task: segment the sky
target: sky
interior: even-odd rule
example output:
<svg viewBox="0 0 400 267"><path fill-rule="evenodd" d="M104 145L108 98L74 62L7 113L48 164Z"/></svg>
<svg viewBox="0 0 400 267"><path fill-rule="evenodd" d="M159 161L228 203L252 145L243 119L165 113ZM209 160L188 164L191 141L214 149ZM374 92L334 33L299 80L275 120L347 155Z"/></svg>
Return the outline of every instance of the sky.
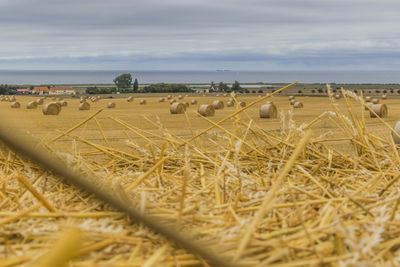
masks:
<svg viewBox="0 0 400 267"><path fill-rule="evenodd" d="M0 0L0 69L89 70L215 70L220 69L243 70L400 70L400 1L394 0L371 1L367 0L227 0L142 0Z"/></svg>

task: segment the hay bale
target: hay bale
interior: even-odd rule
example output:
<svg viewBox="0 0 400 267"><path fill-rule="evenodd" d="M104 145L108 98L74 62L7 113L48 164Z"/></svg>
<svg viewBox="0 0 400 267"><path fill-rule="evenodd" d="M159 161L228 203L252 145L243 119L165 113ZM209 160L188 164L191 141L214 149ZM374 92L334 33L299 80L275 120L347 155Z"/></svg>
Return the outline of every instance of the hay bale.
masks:
<svg viewBox="0 0 400 267"><path fill-rule="evenodd" d="M295 103L294 103L293 107L296 108L303 108L303 104L301 102L297 102Z"/></svg>
<svg viewBox="0 0 400 267"><path fill-rule="evenodd" d="M63 97L59 97L58 100L59 101L61 101L65 99Z"/></svg>
<svg viewBox="0 0 400 267"><path fill-rule="evenodd" d="M369 111L368 107L367 106L371 107L373 104L372 102L369 102L365 103L365 110L368 111Z"/></svg>
<svg viewBox="0 0 400 267"><path fill-rule="evenodd" d="M379 99L375 98L373 98L372 101L373 104L378 104L379 103Z"/></svg>
<svg viewBox="0 0 400 267"><path fill-rule="evenodd" d="M131 96L130 96L127 98L127 102L131 102L135 99Z"/></svg>
<svg viewBox="0 0 400 267"><path fill-rule="evenodd" d="M140 105L143 105L147 103L148 102L144 99L141 99L140 101Z"/></svg>
<svg viewBox="0 0 400 267"><path fill-rule="evenodd" d="M64 107L68 106L68 102L64 100L60 100L62 101L59 101L59 104L62 106L60 107Z"/></svg>
<svg viewBox="0 0 400 267"><path fill-rule="evenodd" d="M108 101L107 108L115 108L116 106L115 102L109 102Z"/></svg>
<svg viewBox="0 0 400 267"><path fill-rule="evenodd" d="M271 102L267 102L267 103L261 106L259 111L260 117L261 118L277 118L277 114L278 114L276 106Z"/></svg>
<svg viewBox="0 0 400 267"><path fill-rule="evenodd" d="M86 97L85 96L81 96L80 99L81 100L86 100Z"/></svg>
<svg viewBox="0 0 400 267"><path fill-rule="evenodd" d="M56 102L49 102L43 106L42 111L44 115L58 115L61 110L61 106Z"/></svg>
<svg viewBox="0 0 400 267"><path fill-rule="evenodd" d="M223 97L227 97L227 94L225 93L224 92Z"/></svg>
<svg viewBox="0 0 400 267"><path fill-rule="evenodd" d="M167 98L169 100L173 97L170 95L168 95Z"/></svg>
<svg viewBox="0 0 400 267"><path fill-rule="evenodd" d="M216 97L219 97L221 95L217 94L216 93Z"/></svg>
<svg viewBox="0 0 400 267"><path fill-rule="evenodd" d="M179 100L183 99L183 97L184 96L180 95L178 97Z"/></svg>
<svg viewBox="0 0 400 267"><path fill-rule="evenodd" d="M165 101L165 98L161 97L160 99L159 97L159 102L161 103Z"/></svg>
<svg viewBox="0 0 400 267"><path fill-rule="evenodd" d="M233 107L234 105L234 101L227 101L226 106L229 107Z"/></svg>
<svg viewBox="0 0 400 267"><path fill-rule="evenodd" d="M187 95L186 93L185 97L189 97L188 93Z"/></svg>
<svg viewBox="0 0 400 267"><path fill-rule="evenodd" d="M40 98L35 101L37 104L38 105L42 105L44 101L44 99L42 98Z"/></svg>
<svg viewBox="0 0 400 267"><path fill-rule="evenodd" d="M341 97L341 95L339 94L335 94L334 98L335 96L335 99L340 99Z"/></svg>
<svg viewBox="0 0 400 267"><path fill-rule="evenodd" d="M372 97L368 96L366 97L365 98L365 102L368 102L366 103L371 102L371 98Z"/></svg>
<svg viewBox="0 0 400 267"><path fill-rule="evenodd" d="M287 98L289 98L289 101L294 99L296 98L292 95L291 95Z"/></svg>
<svg viewBox="0 0 400 267"><path fill-rule="evenodd" d="M371 108L377 115L377 116L373 113L370 110L370 117L373 118L377 117L378 116L382 118L385 117L387 117L388 113L388 110L386 105L384 104L372 104Z"/></svg>
<svg viewBox="0 0 400 267"><path fill-rule="evenodd" d="M291 100L290 101L290 105L294 105L297 101L298 100L293 99Z"/></svg>
<svg viewBox="0 0 400 267"><path fill-rule="evenodd" d="M26 108L29 109L36 109L38 105L36 101L31 101L27 103Z"/></svg>
<svg viewBox="0 0 400 267"><path fill-rule="evenodd" d="M173 114L183 114L185 111L185 106L184 104L179 102L174 102L176 103L171 104L170 109L170 113Z"/></svg>
<svg viewBox="0 0 400 267"><path fill-rule="evenodd" d="M238 103L238 107L242 108L246 106L246 102L242 101L241 101L239 102Z"/></svg>
<svg viewBox="0 0 400 267"><path fill-rule="evenodd" d="M56 101L57 100L56 97L51 97L52 102L53 101Z"/></svg>
<svg viewBox="0 0 400 267"><path fill-rule="evenodd" d="M384 94L380 97L384 100L388 99L387 98L387 95L385 94Z"/></svg>
<svg viewBox="0 0 400 267"><path fill-rule="evenodd" d="M15 101L13 102L11 102L11 108L20 108L20 103Z"/></svg>
<svg viewBox="0 0 400 267"><path fill-rule="evenodd" d="M80 103L82 104L82 103L86 102L86 99L80 99Z"/></svg>
<svg viewBox="0 0 400 267"><path fill-rule="evenodd" d="M192 101L191 99L191 104L193 105L197 104L197 100L193 99Z"/></svg>
<svg viewBox="0 0 400 267"><path fill-rule="evenodd" d="M212 104L215 110L222 109L224 109L224 102L220 100L214 100Z"/></svg>
<svg viewBox="0 0 400 267"><path fill-rule="evenodd" d="M187 107L188 108L190 106L189 102L184 102L185 107L185 111Z"/></svg>
<svg viewBox="0 0 400 267"><path fill-rule="evenodd" d="M79 106L79 110L90 110L90 104L88 102L84 101L82 102L81 102Z"/></svg>
<svg viewBox="0 0 400 267"><path fill-rule="evenodd" d="M213 106L214 105L205 104L201 104L203 105L200 105L198 109L198 113L205 117L214 116L215 112L215 110Z"/></svg>
<svg viewBox="0 0 400 267"><path fill-rule="evenodd" d="M172 104L178 101L176 99L172 99L168 102L170 102L170 104Z"/></svg>
<svg viewBox="0 0 400 267"><path fill-rule="evenodd" d="M397 121L394 127L393 126L394 131L400 135L400 121ZM395 144L400 144L400 138L392 132L392 137L394 141Z"/></svg>
<svg viewBox="0 0 400 267"><path fill-rule="evenodd" d="M98 98L96 97L91 97L90 99L93 103L98 101Z"/></svg>

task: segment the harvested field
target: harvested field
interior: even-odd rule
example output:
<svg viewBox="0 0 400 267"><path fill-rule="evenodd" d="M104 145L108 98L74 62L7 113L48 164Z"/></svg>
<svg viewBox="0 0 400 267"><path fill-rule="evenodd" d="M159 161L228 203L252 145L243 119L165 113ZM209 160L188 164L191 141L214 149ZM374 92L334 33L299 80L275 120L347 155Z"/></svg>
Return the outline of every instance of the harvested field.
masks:
<svg viewBox="0 0 400 267"><path fill-rule="evenodd" d="M106 191L128 207L132 207L168 226L169 231L182 231L187 241L197 245L185 250L188 244L169 242L161 235L127 218L119 211L69 183L65 184L55 174L3 146L0 156L0 179L1 231L0 246L2 266L29 265L51 261L61 250L66 260L71 259L70 266L202 266L211 258L210 265L233 266L233 262L245 266L372 265L400 264L398 203L400 198L398 168L400 161L397 149L392 142L390 126L400 119L400 108L396 99L384 100L389 112L386 118L372 118L353 93L344 93L341 99L295 97L305 105L303 109L293 109L286 97L239 96L237 100L246 102L248 106L238 109L215 110L215 116L205 118L197 115L195 107L182 114L171 115L169 102L158 103L159 96L145 97L147 105L140 105L138 101L127 103L126 98L114 99L116 109L104 109L106 100L93 102L89 111L78 111L79 99L68 99L69 103L58 116L44 116L40 110L10 109L8 102L0 102L0 112L13 121L6 124L15 136L38 140L38 147L51 152L55 161L62 160L72 170L79 172L99 190ZM259 119L259 107L272 100L278 109L278 119ZM211 254L202 259L192 253L198 246ZM193 97L200 104L211 104L215 97ZM20 96L18 100L23 106L36 98Z"/></svg>

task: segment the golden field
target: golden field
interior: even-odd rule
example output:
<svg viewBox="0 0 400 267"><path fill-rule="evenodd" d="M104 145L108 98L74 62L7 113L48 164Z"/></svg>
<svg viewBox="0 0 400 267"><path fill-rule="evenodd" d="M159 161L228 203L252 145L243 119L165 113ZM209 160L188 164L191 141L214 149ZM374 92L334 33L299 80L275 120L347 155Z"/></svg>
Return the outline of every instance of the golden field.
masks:
<svg viewBox="0 0 400 267"><path fill-rule="evenodd" d="M398 182L400 159L396 145L392 142L390 126L400 119L400 108L396 99L383 100L390 112L385 119L371 118L351 92L348 98L337 100L326 97L295 97L305 105L303 109L292 109L286 96L270 98L278 108L278 119L259 119L260 102L206 132L201 132L239 109L232 107L217 111L208 121L196 114L198 105L217 99L226 101L228 97L190 95L182 101L198 100L198 104L190 106L185 114L171 115L168 102L158 103L159 95L142 95L129 102L124 98L102 99L92 104L89 111L78 111L79 99L71 98L58 116L42 115L41 106L30 111L24 106L35 97L17 96L21 109L10 109L10 102L0 102L0 114L11 133L27 133L34 145L50 152L55 161L65 162L70 169L80 173L97 188L110 194L126 205L164 225L172 232L180 233L192 246L173 238L166 240L164 236L128 218L121 212L84 191L61 180L53 173L3 146L0 157L0 266L133 266L381 266L400 265L399 237L400 225ZM248 103L259 100L259 96L238 95L238 100ZM96 117L69 131L100 110ZM117 107L109 110L106 106L111 100ZM147 99L147 104L139 105L139 99Z"/></svg>

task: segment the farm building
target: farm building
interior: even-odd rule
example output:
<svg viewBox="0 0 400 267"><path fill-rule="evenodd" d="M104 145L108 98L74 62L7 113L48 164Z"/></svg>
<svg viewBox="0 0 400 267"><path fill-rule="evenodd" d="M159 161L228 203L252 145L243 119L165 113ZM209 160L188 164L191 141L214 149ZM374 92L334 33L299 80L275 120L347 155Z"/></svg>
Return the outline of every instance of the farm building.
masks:
<svg viewBox="0 0 400 267"><path fill-rule="evenodd" d="M76 94L76 90L72 87L51 87L49 91L49 94L52 95L74 95Z"/></svg>
<svg viewBox="0 0 400 267"><path fill-rule="evenodd" d="M48 93L49 91L48 87L34 87L31 93L40 94Z"/></svg>

